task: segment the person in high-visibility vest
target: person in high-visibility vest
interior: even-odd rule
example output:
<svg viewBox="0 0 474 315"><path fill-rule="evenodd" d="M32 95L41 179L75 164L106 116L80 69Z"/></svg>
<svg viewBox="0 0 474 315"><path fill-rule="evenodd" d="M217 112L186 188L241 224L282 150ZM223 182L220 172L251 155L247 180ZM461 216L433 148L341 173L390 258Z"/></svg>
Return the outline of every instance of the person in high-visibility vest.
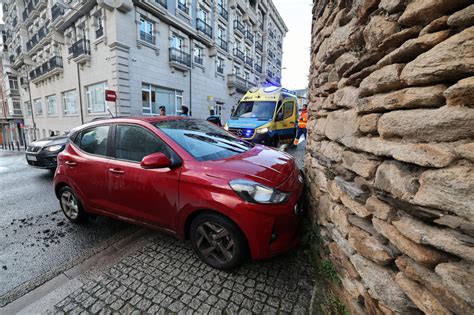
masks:
<svg viewBox="0 0 474 315"><path fill-rule="evenodd" d="M300 137L303 135L306 140L307 136L307 128L306 128L308 120L308 115L307 104L304 104L301 112L298 119L298 128L294 142L294 145L298 145Z"/></svg>

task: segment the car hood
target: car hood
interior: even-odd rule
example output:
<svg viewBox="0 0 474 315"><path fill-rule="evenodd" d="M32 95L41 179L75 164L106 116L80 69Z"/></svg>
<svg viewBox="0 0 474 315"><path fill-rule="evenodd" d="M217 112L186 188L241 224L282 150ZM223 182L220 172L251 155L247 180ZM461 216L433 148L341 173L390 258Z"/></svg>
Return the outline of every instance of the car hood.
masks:
<svg viewBox="0 0 474 315"><path fill-rule="evenodd" d="M254 148L242 154L227 159L215 161L211 161L206 170L206 174L213 177L230 180L239 179L245 179L254 181L272 187L276 187L283 183L294 171L296 166L293 157L288 154L269 148L257 144Z"/></svg>
<svg viewBox="0 0 474 315"><path fill-rule="evenodd" d="M54 137L51 137L38 140L31 143L30 146L41 147L49 146L54 145L63 145L68 142L68 137L66 136L58 136Z"/></svg>
<svg viewBox="0 0 474 315"><path fill-rule="evenodd" d="M246 118L239 118L237 119L229 119L227 123L229 128L245 128L254 129L268 123L271 119L265 120L267 119Z"/></svg>

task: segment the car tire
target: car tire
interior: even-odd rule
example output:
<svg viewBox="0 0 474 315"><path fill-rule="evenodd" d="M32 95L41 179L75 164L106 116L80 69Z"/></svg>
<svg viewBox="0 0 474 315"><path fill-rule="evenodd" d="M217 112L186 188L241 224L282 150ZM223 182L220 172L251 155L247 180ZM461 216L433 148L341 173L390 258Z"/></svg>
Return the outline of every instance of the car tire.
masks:
<svg viewBox="0 0 474 315"><path fill-rule="evenodd" d="M248 249L246 240L240 229L230 220L222 215L211 213L198 215L192 222L190 228L190 237L193 249L201 260L212 267L217 269L226 270L234 268L242 264L248 255Z"/></svg>
<svg viewBox="0 0 474 315"><path fill-rule="evenodd" d="M65 186L60 189L59 194L59 201L63 212L65 216L69 221L77 224L85 222L87 216L82 205L78 199L75 194L69 186Z"/></svg>

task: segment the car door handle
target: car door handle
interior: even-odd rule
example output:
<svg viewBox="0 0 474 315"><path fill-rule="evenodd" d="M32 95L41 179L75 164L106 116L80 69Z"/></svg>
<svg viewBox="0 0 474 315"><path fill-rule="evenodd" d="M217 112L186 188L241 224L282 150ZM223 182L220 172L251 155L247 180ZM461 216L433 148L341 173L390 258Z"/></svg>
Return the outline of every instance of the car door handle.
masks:
<svg viewBox="0 0 474 315"><path fill-rule="evenodd" d="M117 174L122 175L126 173L123 170L115 168L110 168L109 171L115 174Z"/></svg>
<svg viewBox="0 0 474 315"><path fill-rule="evenodd" d="M77 163L73 161L66 161L65 164L72 167L77 166Z"/></svg>

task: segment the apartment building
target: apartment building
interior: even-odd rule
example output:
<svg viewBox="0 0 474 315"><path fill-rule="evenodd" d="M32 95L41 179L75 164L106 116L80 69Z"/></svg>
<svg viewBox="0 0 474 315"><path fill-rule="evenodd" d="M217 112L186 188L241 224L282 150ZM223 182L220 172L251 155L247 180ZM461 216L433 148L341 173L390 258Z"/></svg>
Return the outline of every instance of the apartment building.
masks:
<svg viewBox="0 0 474 315"><path fill-rule="evenodd" d="M239 98L251 87L263 83L279 84L281 75L282 43L287 29L271 0L219 0L89 1L81 0L67 1L27 0L7 1L3 0L7 52L4 56L11 66L12 74L19 78L21 106L27 140L48 136L51 132L62 134L74 127L98 117L110 115L158 115L160 106L165 106L169 115L179 113L181 106L186 105L194 117L205 118L212 112L227 119ZM105 90L117 91L117 103L105 102Z"/></svg>

